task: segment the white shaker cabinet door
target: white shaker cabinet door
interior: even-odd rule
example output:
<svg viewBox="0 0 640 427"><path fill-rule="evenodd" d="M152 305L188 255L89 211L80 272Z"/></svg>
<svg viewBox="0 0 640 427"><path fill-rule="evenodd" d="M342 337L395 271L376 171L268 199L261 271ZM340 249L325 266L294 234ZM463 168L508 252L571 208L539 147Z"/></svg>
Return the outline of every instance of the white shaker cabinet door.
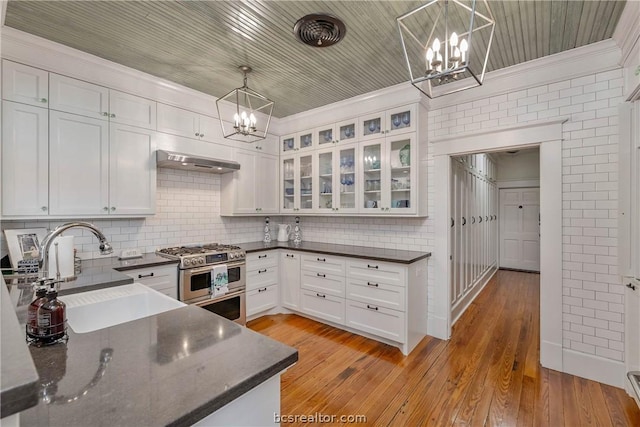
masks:
<svg viewBox="0 0 640 427"><path fill-rule="evenodd" d="M49 157L48 148L48 110L18 103L3 101L2 144L2 212L4 216L19 215L48 215L48 182L49 168L48 161Z"/></svg>
<svg viewBox="0 0 640 427"><path fill-rule="evenodd" d="M54 110L67 112L82 115L91 118L100 118L104 120L109 120L109 89L105 87L100 86L64 76L50 73L50 99L49 108Z"/></svg>
<svg viewBox="0 0 640 427"><path fill-rule="evenodd" d="M190 138L199 138L200 134L199 129L199 114L179 108L173 107L165 104L157 103L157 129L158 131Z"/></svg>
<svg viewBox="0 0 640 427"><path fill-rule="evenodd" d="M255 185L256 191L257 207L260 208L260 213L269 214L278 213L278 201L279 159L277 156L265 155L258 155L256 168L257 170L257 181Z"/></svg>
<svg viewBox="0 0 640 427"><path fill-rule="evenodd" d="M147 129L156 129L156 102L143 98L114 90L110 90L109 95L109 116L111 122L140 127Z"/></svg>
<svg viewBox="0 0 640 427"><path fill-rule="evenodd" d="M48 72L43 70L4 60L2 71L2 91L3 99L46 108L48 105Z"/></svg>
<svg viewBox="0 0 640 427"><path fill-rule="evenodd" d="M299 253L293 252L281 252L280 265L279 263L280 273L280 281L281 303L284 307L296 310L300 310L301 297L300 282L300 257Z"/></svg>
<svg viewBox="0 0 640 427"><path fill-rule="evenodd" d="M109 210L109 131L108 122L101 120L55 111L50 111L50 215L107 215Z"/></svg>
<svg viewBox="0 0 640 427"><path fill-rule="evenodd" d="M256 179L256 174L259 173L256 169L256 162L257 154L250 151L240 150L236 150L236 161L241 165L239 170L233 172L237 181L236 191L237 190L234 213L241 214L245 214L256 213L257 204L256 203L256 193L255 189Z"/></svg>
<svg viewBox="0 0 640 427"><path fill-rule="evenodd" d="M126 214L151 214L155 213L156 191L156 164L155 160L156 140L155 131L118 124L110 124L110 148L109 152L110 158L109 167L110 175L109 210L111 214L121 215Z"/></svg>

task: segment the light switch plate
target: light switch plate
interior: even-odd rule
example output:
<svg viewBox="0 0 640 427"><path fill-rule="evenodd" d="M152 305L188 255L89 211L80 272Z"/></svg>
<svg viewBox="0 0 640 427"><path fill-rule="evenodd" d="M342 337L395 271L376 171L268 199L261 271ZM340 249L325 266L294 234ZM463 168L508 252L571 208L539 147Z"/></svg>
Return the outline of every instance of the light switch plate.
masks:
<svg viewBox="0 0 640 427"><path fill-rule="evenodd" d="M122 250L120 255L118 258L121 260L125 259L140 258L142 257L142 254L140 250L136 248L132 248L134 249L124 249Z"/></svg>

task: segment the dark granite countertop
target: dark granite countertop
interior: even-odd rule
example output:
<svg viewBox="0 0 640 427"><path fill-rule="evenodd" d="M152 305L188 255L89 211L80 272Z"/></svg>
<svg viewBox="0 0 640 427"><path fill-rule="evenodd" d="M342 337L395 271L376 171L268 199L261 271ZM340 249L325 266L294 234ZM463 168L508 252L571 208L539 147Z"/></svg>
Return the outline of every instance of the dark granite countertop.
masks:
<svg viewBox="0 0 640 427"><path fill-rule="evenodd" d="M242 243L238 245L248 253L274 249L288 249L300 251L350 257L362 259L367 259L405 264L409 264L430 257L432 253L428 252L409 251L379 248L312 242L303 242L299 245L294 245L291 241L285 242L273 241L269 244L258 242Z"/></svg>
<svg viewBox="0 0 640 427"><path fill-rule="evenodd" d="M1 348L0 397L0 418L12 415L37 404L37 384L38 376L34 364L29 355L29 351L25 343L25 330L20 325L14 309L14 301L8 291L3 277L0 286L0 311L1 321L0 330Z"/></svg>
<svg viewBox="0 0 640 427"><path fill-rule="evenodd" d="M67 426L136 425L190 425L203 418L295 363L298 358L297 350L254 332L196 306L188 306L89 333L77 334L68 327L69 342L41 348L26 345L24 335L27 306L33 298L31 285L14 283L3 287L2 304L2 416L21 411L20 420L22 426L63 425ZM142 259L123 261L111 257L82 262L82 272L75 280L61 284L60 295L132 283L133 279L113 269L140 268L176 262L148 254ZM13 323L4 320L9 313L14 316ZM12 375L5 375L5 369L12 371ZM20 385L18 395L14 384Z"/></svg>

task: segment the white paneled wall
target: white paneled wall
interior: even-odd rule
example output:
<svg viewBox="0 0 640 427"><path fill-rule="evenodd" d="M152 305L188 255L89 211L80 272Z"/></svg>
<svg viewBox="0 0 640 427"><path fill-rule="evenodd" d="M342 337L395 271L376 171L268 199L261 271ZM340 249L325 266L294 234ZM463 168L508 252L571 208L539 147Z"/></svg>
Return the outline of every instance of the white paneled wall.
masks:
<svg viewBox="0 0 640 427"><path fill-rule="evenodd" d="M569 119L563 126L562 157L563 175L562 181L563 213L563 348L619 361L623 361L624 349L623 299L624 288L617 271L618 106L623 100L623 86L622 70L618 69L576 78L446 107L431 111L429 115L429 138L467 133L472 131L564 117Z"/></svg>

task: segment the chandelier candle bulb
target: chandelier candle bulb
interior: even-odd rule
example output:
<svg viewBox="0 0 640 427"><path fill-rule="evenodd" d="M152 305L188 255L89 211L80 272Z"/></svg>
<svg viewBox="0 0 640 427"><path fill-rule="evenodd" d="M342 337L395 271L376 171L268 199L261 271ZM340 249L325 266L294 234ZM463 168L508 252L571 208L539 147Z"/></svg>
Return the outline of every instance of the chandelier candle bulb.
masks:
<svg viewBox="0 0 640 427"><path fill-rule="evenodd" d="M465 38L460 43L461 62L464 64L466 61L466 53L468 49L468 44Z"/></svg>

